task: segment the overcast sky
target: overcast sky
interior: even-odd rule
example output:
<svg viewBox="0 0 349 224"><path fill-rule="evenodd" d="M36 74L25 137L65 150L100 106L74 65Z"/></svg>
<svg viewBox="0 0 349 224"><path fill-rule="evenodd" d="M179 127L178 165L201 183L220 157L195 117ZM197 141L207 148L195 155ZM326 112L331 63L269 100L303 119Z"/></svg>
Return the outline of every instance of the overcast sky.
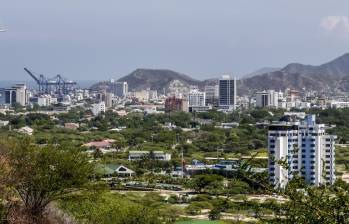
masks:
<svg viewBox="0 0 349 224"><path fill-rule="evenodd" d="M101 1L91 0L59 0L54 1L40 0L0 0L0 23L8 32L0 32L0 80L24 80L29 78L22 68L27 67L35 72L53 76L57 73L75 80L97 80L122 77L137 68L166 68L187 74L199 79L219 76L226 73L240 75L252 72L262 67L282 67L291 62L299 62L307 64L321 64L349 51L349 0L343 0L239 0L105 0Z"/></svg>

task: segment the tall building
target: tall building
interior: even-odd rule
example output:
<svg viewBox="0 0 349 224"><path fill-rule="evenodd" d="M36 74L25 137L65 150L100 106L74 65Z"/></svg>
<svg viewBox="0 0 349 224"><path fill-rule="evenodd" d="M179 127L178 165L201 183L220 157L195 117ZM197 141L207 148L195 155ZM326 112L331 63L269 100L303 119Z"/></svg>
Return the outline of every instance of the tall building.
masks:
<svg viewBox="0 0 349 224"><path fill-rule="evenodd" d="M290 116L285 116L285 119L279 123L270 125L268 132L268 147L269 159L268 163L269 171L269 181L276 186L283 187L296 175L301 176L308 184L318 186L322 184L333 184L335 181L335 142L336 136L326 134L325 128L325 124L316 124L315 119L315 115L307 115L304 120L298 121L292 120Z"/></svg>
<svg viewBox="0 0 349 224"><path fill-rule="evenodd" d="M273 90L269 90L267 91L257 92L256 95L256 107L273 107L277 108L278 107L279 99L279 93Z"/></svg>
<svg viewBox="0 0 349 224"><path fill-rule="evenodd" d="M232 78L228 75L224 75L219 81L219 108L225 110L235 110L236 108L236 79L230 79Z"/></svg>
<svg viewBox="0 0 349 224"><path fill-rule="evenodd" d="M92 104L92 112L94 116L97 116L103 112L104 113L106 108L105 103L106 102L102 101L101 102L94 104Z"/></svg>
<svg viewBox="0 0 349 224"><path fill-rule="evenodd" d="M15 103L16 103L16 89L14 88L7 88L3 90L4 94L4 98L5 100L4 99L5 104L12 105Z"/></svg>
<svg viewBox="0 0 349 224"><path fill-rule="evenodd" d="M128 83L126 82L117 82L115 83L116 85L116 90L115 95L119 97L126 97L128 92Z"/></svg>
<svg viewBox="0 0 349 224"><path fill-rule="evenodd" d="M14 88L16 89L16 102L22 106L26 106L28 101L27 98L27 89L25 84L16 84Z"/></svg>
<svg viewBox="0 0 349 224"><path fill-rule="evenodd" d="M180 98L172 97L168 97L165 101L165 108L166 112L170 112L181 111L188 112L189 110L188 106L189 104L187 100Z"/></svg>
<svg viewBox="0 0 349 224"><path fill-rule="evenodd" d="M6 88L2 90L3 100L4 98L3 103L5 104L12 105L16 103L20 104L22 106L26 106L28 102L28 92L25 84L16 84L16 85L10 88Z"/></svg>
<svg viewBox="0 0 349 224"><path fill-rule="evenodd" d="M114 94L112 93L107 93L109 92L105 93L105 105L108 109L109 108L113 106L113 102Z"/></svg>
<svg viewBox="0 0 349 224"><path fill-rule="evenodd" d="M219 90L218 85L209 85L205 86L205 94L206 100L205 104L208 105L218 106L218 104Z"/></svg>
<svg viewBox="0 0 349 224"><path fill-rule="evenodd" d="M205 105L205 92L202 92L197 89L194 89L190 91L188 97L189 103L189 107L204 107Z"/></svg>

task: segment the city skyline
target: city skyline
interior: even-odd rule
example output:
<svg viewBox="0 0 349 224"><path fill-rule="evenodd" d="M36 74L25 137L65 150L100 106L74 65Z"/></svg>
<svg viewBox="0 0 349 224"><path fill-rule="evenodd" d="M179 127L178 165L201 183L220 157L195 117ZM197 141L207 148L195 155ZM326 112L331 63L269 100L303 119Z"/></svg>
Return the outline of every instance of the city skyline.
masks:
<svg viewBox="0 0 349 224"><path fill-rule="evenodd" d="M296 1L282 3L272 0L252 4L242 1L223 1L219 4L208 1L187 1L165 2L156 0L147 2L135 1L122 2L118 1L108 1L104 4L77 1L73 3L68 1L48 2L36 0L29 3L14 1L3 3L0 12L0 26L7 31L0 34L0 76L0 80L29 80L22 68L27 66L37 73L42 73L50 77L59 74L74 80L96 80L122 77L139 68L169 69L183 73L197 79L216 77L228 73L239 76L253 72L263 67L282 67L291 62L317 65L330 60L349 51L349 21L346 10L349 3L344 1L338 4L328 1L319 2L311 1L304 2ZM314 6L317 10L308 10Z"/></svg>

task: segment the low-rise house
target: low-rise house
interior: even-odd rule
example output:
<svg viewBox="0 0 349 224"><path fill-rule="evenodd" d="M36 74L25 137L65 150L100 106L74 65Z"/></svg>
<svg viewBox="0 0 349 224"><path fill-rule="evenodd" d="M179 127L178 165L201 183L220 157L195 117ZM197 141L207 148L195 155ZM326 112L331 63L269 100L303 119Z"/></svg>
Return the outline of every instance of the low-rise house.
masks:
<svg viewBox="0 0 349 224"><path fill-rule="evenodd" d="M104 149L110 149L112 145L115 141L116 140L110 139L104 139L106 140L98 141L94 141L87 143L81 146L89 148Z"/></svg>
<svg viewBox="0 0 349 224"><path fill-rule="evenodd" d="M128 158L130 161L139 160L143 159L149 157L147 158L152 158L156 160L165 161L170 161L171 159L171 154L163 152L164 151L129 151L129 158Z"/></svg>
<svg viewBox="0 0 349 224"><path fill-rule="evenodd" d="M17 130L17 132L24 134L31 135L32 135L34 130L31 128L27 126L23 127Z"/></svg>
<svg viewBox="0 0 349 224"><path fill-rule="evenodd" d="M117 164L97 164L95 169L95 173L98 175L111 177L112 176L132 176L136 173L134 171L130 169L123 165Z"/></svg>
<svg viewBox="0 0 349 224"><path fill-rule="evenodd" d="M0 120L0 127L3 127L8 125L9 123L9 121L4 121Z"/></svg>
<svg viewBox="0 0 349 224"><path fill-rule="evenodd" d="M79 128L79 124L75 123L65 123L64 126L66 129L71 129L75 130Z"/></svg>

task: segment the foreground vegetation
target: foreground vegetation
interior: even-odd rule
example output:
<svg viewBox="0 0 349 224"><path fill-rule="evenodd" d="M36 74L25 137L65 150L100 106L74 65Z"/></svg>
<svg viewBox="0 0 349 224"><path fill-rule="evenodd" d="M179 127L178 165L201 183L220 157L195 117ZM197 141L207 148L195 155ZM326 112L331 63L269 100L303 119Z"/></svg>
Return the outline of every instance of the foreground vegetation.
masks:
<svg viewBox="0 0 349 224"><path fill-rule="evenodd" d="M141 113L130 113L123 118L110 111L93 119L79 107L66 114L51 117L43 114L14 115L12 114L0 115L0 120L9 120L12 128L0 128L0 219L4 222L18 222L26 220L32 223L45 223L45 211L48 205L56 205L80 223L173 223L190 219L202 218L214 220L229 220L233 222L289 223L349 223L349 207L348 185L340 181L333 186L309 187L304 185L301 180L296 179L284 190L274 188L268 185L266 173L255 174L250 167L266 167L266 127L256 123L277 120L283 115L283 110L254 110L243 113L238 112L229 114L213 111L195 114L181 113L148 115ZM196 159L207 164L216 164L220 159L208 159L208 157L233 158L240 158L241 164L233 174L208 172L188 178L171 177L170 173L181 165L181 150L186 164ZM307 110L318 115L319 122L335 125L328 131L337 134L340 143L346 143L349 139L349 109L330 110ZM95 164L108 164L122 164L135 171L135 177L114 178L104 181L105 176L100 176L95 173ZM179 192L172 191L166 192L132 192L124 186L127 181L141 182L153 186L157 184L174 184L187 191ZM127 150L161 150L172 154L172 161L158 161L152 158L135 161L127 161ZM92 154L87 154L83 144L90 141L96 141L108 138L115 140L113 146L118 152L102 154L97 150ZM349 148L345 146L336 148L336 163L340 168L337 177L349 170ZM35 129L32 137L24 137L13 130L27 125ZM220 122L237 122L240 126L228 129L219 128ZM76 130L69 130L62 127L65 122L80 123L80 128ZM168 122L175 124L178 128L165 128ZM109 129L127 127L117 132Z"/></svg>

